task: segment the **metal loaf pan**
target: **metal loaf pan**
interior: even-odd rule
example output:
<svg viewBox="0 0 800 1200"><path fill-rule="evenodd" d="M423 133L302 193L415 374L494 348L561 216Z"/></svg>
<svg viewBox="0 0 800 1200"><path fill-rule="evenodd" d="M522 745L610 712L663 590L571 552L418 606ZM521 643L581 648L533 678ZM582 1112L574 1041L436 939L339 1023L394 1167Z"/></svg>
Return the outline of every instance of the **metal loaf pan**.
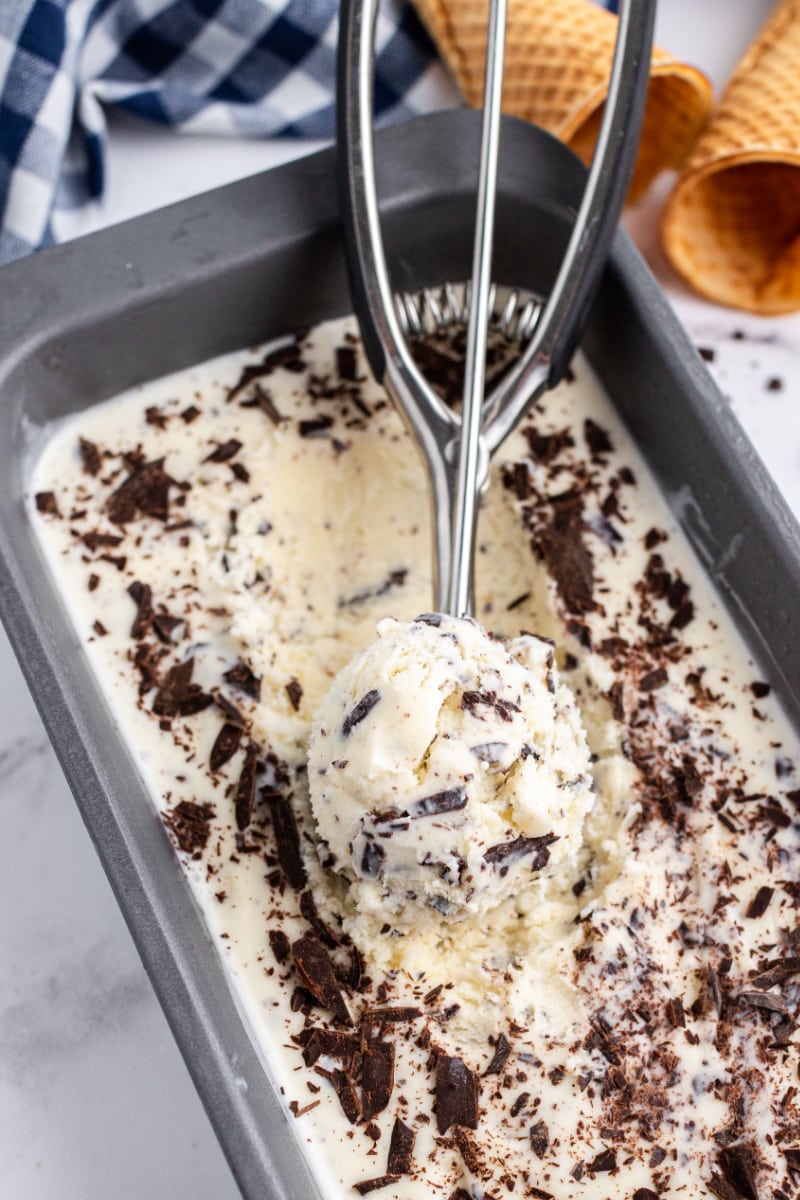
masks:
<svg viewBox="0 0 800 1200"><path fill-rule="evenodd" d="M22 502L33 434L51 419L89 406L136 383L347 311L349 305L337 222L334 152L330 150L8 266L0 275L0 609L36 702L146 966L244 1196L282 1200L319 1195L233 1001L222 970L167 840L103 701L39 550ZM800 531L629 239L619 234L585 338L585 348L733 615L791 716L800 723ZM463 111L439 114L387 130L377 140L386 245L398 288L407 291L469 275L480 116ZM530 126L508 119L503 127L494 272L497 282L546 292L555 272L583 183L584 169L562 145Z"/></svg>

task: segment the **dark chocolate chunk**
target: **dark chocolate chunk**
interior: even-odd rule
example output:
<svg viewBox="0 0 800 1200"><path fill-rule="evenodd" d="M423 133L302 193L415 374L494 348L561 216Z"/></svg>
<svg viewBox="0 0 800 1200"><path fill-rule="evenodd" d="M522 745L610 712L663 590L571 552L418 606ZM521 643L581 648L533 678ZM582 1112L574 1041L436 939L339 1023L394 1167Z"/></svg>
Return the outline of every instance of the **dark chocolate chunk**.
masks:
<svg viewBox="0 0 800 1200"><path fill-rule="evenodd" d="M101 454L98 446L87 439L79 436L79 447L82 465L82 469L90 475L95 476L99 473L101 466Z"/></svg>
<svg viewBox="0 0 800 1200"><path fill-rule="evenodd" d="M645 692L651 692L665 686L668 682L668 671L663 667L658 667L646 673L640 678L638 686L640 691Z"/></svg>
<svg viewBox="0 0 800 1200"><path fill-rule="evenodd" d="M301 373L305 368L305 363L302 358L300 346L296 340L268 353L260 363L244 367L237 383L230 389L226 398L227 402L231 402L242 390L258 379L270 375L279 367L283 368L294 373Z"/></svg>
<svg viewBox="0 0 800 1200"><path fill-rule="evenodd" d="M299 709L303 694L303 689L301 683L296 677L292 677L286 685L285 689L292 707L296 713Z"/></svg>
<svg viewBox="0 0 800 1200"><path fill-rule="evenodd" d="M270 394L257 382L253 389L252 399L240 402L240 408L259 408L274 425L278 426L284 423L286 419L277 408Z"/></svg>
<svg viewBox="0 0 800 1200"><path fill-rule="evenodd" d="M467 801L466 788L461 785L421 798L409 805L404 815L411 819L415 819L440 815L465 808Z"/></svg>
<svg viewBox="0 0 800 1200"><path fill-rule="evenodd" d="M289 958L291 951L291 947L290 942L285 932L279 929L270 929L268 932L269 943L277 962L282 965Z"/></svg>
<svg viewBox="0 0 800 1200"><path fill-rule="evenodd" d="M549 465L564 449L574 446L574 439L566 428L560 431L549 434L541 434L532 426L524 430L531 454L534 460L543 465Z"/></svg>
<svg viewBox="0 0 800 1200"><path fill-rule="evenodd" d="M221 693L217 693L214 698L216 703L223 713L228 723L233 724L242 729L246 728L247 722L243 715L237 707Z"/></svg>
<svg viewBox="0 0 800 1200"><path fill-rule="evenodd" d="M336 1069L330 1074L330 1079L341 1105L343 1112L351 1124L357 1123L361 1115L361 1107L355 1080L349 1072Z"/></svg>
<svg viewBox="0 0 800 1200"><path fill-rule="evenodd" d="M800 973L800 958L792 956L765 965L765 969L749 981L752 987L762 989L768 989L776 985L781 984L793 976Z"/></svg>
<svg viewBox="0 0 800 1200"><path fill-rule="evenodd" d="M519 595L506 606L506 611L512 611L524 604L531 596L531 592L529 591Z"/></svg>
<svg viewBox="0 0 800 1200"><path fill-rule="evenodd" d="M422 623L434 627L439 627L441 624L441 615L434 613L425 613L417 616L414 620L415 623Z"/></svg>
<svg viewBox="0 0 800 1200"><path fill-rule="evenodd" d="M225 681L238 688L255 700L260 700L262 679L256 676L250 667L244 661L240 660L222 675Z"/></svg>
<svg viewBox="0 0 800 1200"><path fill-rule="evenodd" d="M153 614L152 603L152 592L149 586L138 581L134 581L129 586L127 590L137 607L137 612L131 627L130 636L138 641L144 637L149 629Z"/></svg>
<svg viewBox="0 0 800 1200"><path fill-rule="evenodd" d="M546 1124L543 1120L539 1120L529 1128L529 1138L532 1151L537 1157L542 1158L546 1155L550 1143L549 1132Z"/></svg>
<svg viewBox="0 0 800 1200"><path fill-rule="evenodd" d="M436 1061L435 1089L437 1126L440 1134L445 1134L453 1124L475 1129L478 1125L478 1107L479 1083L477 1075L467 1067L463 1060L457 1057L439 1054Z"/></svg>
<svg viewBox="0 0 800 1200"><path fill-rule="evenodd" d="M194 405L190 405L180 413L181 419L187 424L191 424L200 414L200 409Z"/></svg>
<svg viewBox="0 0 800 1200"><path fill-rule="evenodd" d="M276 849L281 868L289 884L297 890L305 889L307 882L307 876L300 849L299 835L293 812L288 801L283 796L270 794L267 798L269 802L269 808L276 844Z"/></svg>
<svg viewBox="0 0 800 1200"><path fill-rule="evenodd" d="M766 885L762 885L750 902L745 912L745 917L752 919L760 918L767 910L774 894L774 889Z"/></svg>
<svg viewBox="0 0 800 1200"><path fill-rule="evenodd" d="M476 691L468 690L463 693L461 700L461 706L463 710L477 716L477 709L481 706L489 707L495 710L502 720L510 723L513 719L513 714L520 711L519 706L508 700L498 698L494 691Z"/></svg>
<svg viewBox="0 0 800 1200"><path fill-rule="evenodd" d="M399 1176L411 1173L413 1164L413 1151L415 1140L415 1134L398 1116L395 1120L392 1130L387 1161L387 1172L391 1175Z"/></svg>
<svg viewBox="0 0 800 1200"><path fill-rule="evenodd" d="M659 1200L657 1193L649 1188L641 1187L634 1192L632 1200Z"/></svg>
<svg viewBox="0 0 800 1200"><path fill-rule="evenodd" d="M232 475L240 482L245 483L249 482L250 478L250 472L241 462L234 462L229 464Z"/></svg>
<svg viewBox="0 0 800 1200"><path fill-rule="evenodd" d="M251 742L247 747L245 753L245 758L235 792L235 814L238 831L244 831L251 822L254 802L256 775L256 768L259 755L259 748Z"/></svg>
<svg viewBox="0 0 800 1200"><path fill-rule="evenodd" d="M152 618L152 628L159 641L166 645L172 644L172 634L180 625L184 624L183 618L175 617L166 612L161 612L155 614Z"/></svg>
<svg viewBox="0 0 800 1200"><path fill-rule="evenodd" d="M210 822L216 814L214 808L209 804L199 805L190 801L183 800L163 816L163 823L172 834L177 845L180 850L197 858L207 844L210 834Z"/></svg>
<svg viewBox="0 0 800 1200"><path fill-rule="evenodd" d="M386 857L385 851L379 843L368 839L365 844L362 855L360 867L362 875L368 878L375 878L379 876Z"/></svg>
<svg viewBox="0 0 800 1200"><path fill-rule="evenodd" d="M317 417L304 419L299 422L298 428L301 437L306 438L317 438L326 436L330 430L334 423L334 419L329 415L323 414Z"/></svg>
<svg viewBox="0 0 800 1200"><path fill-rule="evenodd" d="M531 866L531 872L541 870L549 860L549 846L557 840L557 836L551 833L540 837L528 838L521 835L512 841L501 843L490 848L484 855L484 861L492 865L500 864L501 874L506 874L510 866L520 858L529 854L533 855Z"/></svg>
<svg viewBox="0 0 800 1200"><path fill-rule="evenodd" d="M615 1171L617 1166L616 1152L611 1148L606 1148L597 1155L587 1166L587 1171L598 1173Z"/></svg>
<svg viewBox="0 0 800 1200"><path fill-rule="evenodd" d="M92 553L96 553L100 548L112 548L119 545L123 540L122 536L94 531L90 531L83 535L81 540Z"/></svg>
<svg viewBox="0 0 800 1200"><path fill-rule="evenodd" d="M369 1042L364 1052L361 1076L361 1089L362 1119L366 1121L371 1120L388 1106L394 1084L394 1069L395 1049L392 1043L380 1041Z"/></svg>
<svg viewBox="0 0 800 1200"><path fill-rule="evenodd" d="M755 1177L755 1156L751 1146L746 1143L740 1143L735 1145L727 1147L720 1151L717 1160L725 1180L734 1190L737 1196L745 1200L759 1200Z"/></svg>
<svg viewBox="0 0 800 1200"><path fill-rule="evenodd" d="M345 717L342 724L341 733L343 737L349 736L353 729L363 721L380 700L380 692L376 689L370 689Z"/></svg>
<svg viewBox="0 0 800 1200"><path fill-rule="evenodd" d="M669 623L669 628L673 630L681 630L691 623L695 615L695 610L693 602L687 599L674 613Z"/></svg>
<svg viewBox="0 0 800 1200"><path fill-rule="evenodd" d="M698 346L697 349L698 353L702 360L709 363L714 363L717 354L713 348L704 346Z"/></svg>
<svg viewBox="0 0 800 1200"><path fill-rule="evenodd" d="M674 997L667 1001L666 1008L666 1015L669 1023L673 1028L685 1027L686 1021L682 1002L680 998Z"/></svg>
<svg viewBox="0 0 800 1200"><path fill-rule="evenodd" d="M356 1182L353 1185L354 1189L361 1195L365 1195L377 1190L382 1189L398 1181L399 1175L389 1173L382 1176L376 1177L372 1179Z"/></svg>
<svg viewBox="0 0 800 1200"><path fill-rule="evenodd" d="M593 558L583 539L583 500L577 490L552 499L552 518L538 532L534 540L534 547L544 560L553 578L560 596L567 610L579 616L595 610Z"/></svg>
<svg viewBox="0 0 800 1200"><path fill-rule="evenodd" d="M357 378L356 369L357 365L357 361L355 349L351 346L338 346L335 351L336 355L337 372L340 379L349 382L355 382Z"/></svg>
<svg viewBox="0 0 800 1200"><path fill-rule="evenodd" d="M510 1044L503 1033L501 1031L496 1041L493 1056L489 1064L484 1072L484 1076L501 1073L510 1054L511 1050Z"/></svg>
<svg viewBox="0 0 800 1200"><path fill-rule="evenodd" d="M392 1007L369 1009L363 1013L363 1020L383 1024L393 1024L410 1022L419 1018L422 1014L422 1010L413 1006L395 1006Z"/></svg>
<svg viewBox="0 0 800 1200"><path fill-rule="evenodd" d="M770 1012L778 1013L785 1017L789 1017L789 1011L785 1002L781 997L769 992L761 991L743 991L738 994L737 999L743 1006L760 1009Z"/></svg>
<svg viewBox="0 0 800 1200"><path fill-rule="evenodd" d="M320 1028L312 1028L303 1048L303 1058L306 1066L313 1066L321 1056L345 1059L351 1058L359 1049L360 1042L358 1037L336 1030L331 1030Z"/></svg>
<svg viewBox="0 0 800 1200"><path fill-rule="evenodd" d="M57 501L55 495L52 491L37 492L34 498L37 510L42 515L60 516Z"/></svg>
<svg viewBox="0 0 800 1200"><path fill-rule="evenodd" d="M749 685L754 696L758 699L766 698L765 697L770 694L771 688L769 683L758 681L754 681Z"/></svg>
<svg viewBox="0 0 800 1200"><path fill-rule="evenodd" d="M713 1173L707 1185L710 1192L721 1200L741 1200L740 1194L720 1175Z"/></svg>
<svg viewBox="0 0 800 1200"><path fill-rule="evenodd" d="M530 1092L523 1091L515 1099L509 1111L509 1115L513 1118L517 1117L526 1107L530 1097Z"/></svg>
<svg viewBox="0 0 800 1200"><path fill-rule="evenodd" d="M242 447L242 443L236 439L229 439L225 443L217 445L217 447L201 461L205 462L222 463L226 462L234 457Z"/></svg>
<svg viewBox="0 0 800 1200"><path fill-rule="evenodd" d="M292 955L299 982L323 1008L329 1010L338 1022L352 1027L353 1021L338 983L331 958L319 939L316 935L310 933L304 935L292 944Z"/></svg>
<svg viewBox="0 0 800 1200"><path fill-rule="evenodd" d="M114 524L123 525L133 520L139 514L152 517L166 523L169 515L169 492L171 487L176 486L175 481L164 471L164 458L148 463L129 456L127 463L130 473L126 479L107 500L106 509L109 518Z"/></svg>
<svg viewBox="0 0 800 1200"><path fill-rule="evenodd" d="M591 455L593 459L613 451L613 447L608 432L590 418L586 418L584 425L584 436Z"/></svg>
<svg viewBox="0 0 800 1200"><path fill-rule="evenodd" d="M209 765L212 772L217 772L232 758L239 746L243 732L242 726L225 722L220 729L212 748L209 759Z"/></svg>
<svg viewBox="0 0 800 1200"><path fill-rule="evenodd" d="M156 715L170 718L177 716L190 716L202 711L214 702L214 698L192 682L194 659L193 657L171 667L163 678L153 701L152 710Z"/></svg>

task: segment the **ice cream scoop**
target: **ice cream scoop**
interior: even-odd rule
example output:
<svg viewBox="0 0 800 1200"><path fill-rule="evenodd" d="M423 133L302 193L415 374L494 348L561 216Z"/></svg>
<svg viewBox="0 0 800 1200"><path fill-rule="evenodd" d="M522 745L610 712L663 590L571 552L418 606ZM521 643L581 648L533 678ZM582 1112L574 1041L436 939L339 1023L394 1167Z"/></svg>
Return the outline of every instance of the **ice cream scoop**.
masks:
<svg viewBox="0 0 800 1200"><path fill-rule="evenodd" d="M539 873L558 868L581 847L583 821L593 801L589 751L572 691L559 681L552 642L528 634L506 641L487 634L474 620L427 613L408 623L387 619L378 624L378 637L342 670L317 714L309 752L309 783L323 863L351 881L357 908L377 914L392 927L410 926L429 916L448 922L479 916L527 886Z"/></svg>

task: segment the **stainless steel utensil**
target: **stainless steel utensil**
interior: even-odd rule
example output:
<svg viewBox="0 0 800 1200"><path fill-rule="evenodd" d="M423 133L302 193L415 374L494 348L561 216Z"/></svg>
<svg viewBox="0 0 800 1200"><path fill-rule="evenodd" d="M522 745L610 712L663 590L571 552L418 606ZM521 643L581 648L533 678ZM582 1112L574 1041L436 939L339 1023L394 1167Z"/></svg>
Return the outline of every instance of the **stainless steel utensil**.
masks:
<svg viewBox="0 0 800 1200"><path fill-rule="evenodd" d="M551 293L532 327L528 343L506 378L484 400L485 352L501 99L506 0L490 0L476 224L462 416L444 405L414 363L402 329L402 303L394 296L382 242L372 134L374 29L379 0L343 0L340 18L338 88L338 166L341 212L352 297L370 367L403 415L422 452L427 467L433 506L435 606L458 616L471 611L477 497L487 480L491 456L541 393L559 383L578 342L607 257L632 172L645 105L656 0L622 0L608 95L593 160L568 247Z"/></svg>

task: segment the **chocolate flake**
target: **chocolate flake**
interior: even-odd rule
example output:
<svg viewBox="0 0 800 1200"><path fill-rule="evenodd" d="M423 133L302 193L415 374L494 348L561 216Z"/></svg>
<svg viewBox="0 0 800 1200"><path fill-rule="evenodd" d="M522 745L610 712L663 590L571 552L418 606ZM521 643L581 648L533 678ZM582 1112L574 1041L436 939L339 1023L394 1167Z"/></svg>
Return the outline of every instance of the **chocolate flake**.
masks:
<svg viewBox="0 0 800 1200"><path fill-rule="evenodd" d="M411 1173L413 1164L413 1152L416 1134L399 1117L395 1119L392 1130L387 1161L387 1171L390 1175L399 1176Z"/></svg>
<svg viewBox="0 0 800 1200"><path fill-rule="evenodd" d="M251 742L245 752L245 761L242 767L235 795L235 812L237 828L241 832L247 828L252 818L255 791L256 769L259 753L259 748Z"/></svg>
<svg viewBox="0 0 800 1200"><path fill-rule="evenodd" d="M281 868L289 884L297 890L305 889L307 882L306 870L301 856L299 835L293 812L288 801L280 795L269 794L269 807L276 844L277 854Z"/></svg>
<svg viewBox="0 0 800 1200"><path fill-rule="evenodd" d="M101 456L99 448L96 444L82 437L79 437L79 448L83 471L91 476L95 476L99 473L101 466Z"/></svg>
<svg viewBox="0 0 800 1200"><path fill-rule="evenodd" d="M133 520L139 514L166 522L169 514L169 490L176 482L164 471L164 458L147 463L131 457L126 460L129 470L129 475L110 497L105 507L110 521L117 525L124 525Z"/></svg>
<svg viewBox="0 0 800 1200"><path fill-rule="evenodd" d="M304 419L299 421L298 429L301 437L309 439L323 437L327 435L334 423L334 418L326 414L323 414L317 417Z"/></svg>
<svg viewBox="0 0 800 1200"><path fill-rule="evenodd" d="M439 1054L436 1061L435 1093L437 1126L440 1134L444 1134L455 1124L474 1129L478 1127L478 1106L479 1084L477 1075L467 1067L463 1060L457 1057Z"/></svg>
<svg viewBox="0 0 800 1200"><path fill-rule="evenodd" d="M172 666L163 678L153 701L152 710L155 715L169 718L177 716L186 717L200 712L213 703L214 698L192 682L194 666L194 657Z"/></svg>
<svg viewBox="0 0 800 1200"><path fill-rule="evenodd" d="M584 434L588 448L593 459L612 452L613 446L607 431L590 418L586 418L584 425Z"/></svg>
<svg viewBox="0 0 800 1200"><path fill-rule="evenodd" d="M733 1189L736 1195L744 1200L759 1200L755 1177L755 1156L750 1145L746 1143L740 1143L721 1150L717 1160L725 1180Z"/></svg>
<svg viewBox="0 0 800 1200"><path fill-rule="evenodd" d="M521 857L532 854L531 871L534 872L542 869L549 860L549 851L548 847L558 839L557 835L551 833L538 837L528 838L521 835L511 841L498 844L490 848L484 855L484 861L492 865L501 863L501 874L506 874L510 866Z"/></svg>
<svg viewBox="0 0 800 1200"><path fill-rule="evenodd" d="M330 1080L340 1102L343 1112L351 1124L357 1123L361 1115L361 1108L355 1080L348 1072L337 1069L330 1074Z"/></svg>
<svg viewBox="0 0 800 1200"><path fill-rule="evenodd" d="M138 641L144 637L149 629L153 614L152 603L152 591L149 586L138 581L134 581L129 586L127 590L137 607L137 612L130 630L130 636Z"/></svg>
<svg viewBox="0 0 800 1200"><path fill-rule="evenodd" d="M547 564L562 600L568 611L580 615L593 611L596 606L593 598L594 582L593 558L583 539L583 501L578 491L570 491L551 501L553 512L550 522L539 530L534 542L534 547Z"/></svg>
<svg viewBox="0 0 800 1200"><path fill-rule="evenodd" d="M442 815L449 812L460 810L466 807L467 799L466 788L461 785L419 799L411 804L403 815L411 819Z"/></svg>
<svg viewBox="0 0 800 1200"><path fill-rule="evenodd" d="M665 667L658 667L648 672L641 677L638 685L641 692L651 692L659 689L668 683L668 673Z"/></svg>
<svg viewBox="0 0 800 1200"><path fill-rule="evenodd" d="M268 932L268 939L272 950L277 962L282 965L289 958L291 951L291 946L288 937L284 931L279 929L270 929Z"/></svg>
<svg viewBox="0 0 800 1200"><path fill-rule="evenodd" d="M484 1072L484 1076L487 1076L501 1073L510 1054L511 1050L510 1045L502 1031L497 1038L492 1059Z"/></svg>
<svg viewBox="0 0 800 1200"><path fill-rule="evenodd" d="M394 1068L395 1050L392 1042L374 1041L367 1045L363 1058L361 1079L362 1095L362 1119L366 1121L373 1119L388 1106L394 1084Z"/></svg>
<svg viewBox="0 0 800 1200"><path fill-rule="evenodd" d="M243 732L242 727L225 721L220 729L212 748L209 759L209 766L211 771L216 773L232 758L239 746Z"/></svg>
<svg viewBox="0 0 800 1200"><path fill-rule="evenodd" d="M340 940L333 932L320 915L315 902L313 894L310 890L305 890L300 897L300 912L323 943L331 949L340 944Z"/></svg>
<svg viewBox="0 0 800 1200"><path fill-rule="evenodd" d="M38 512L43 515L60 516L60 513L55 495L52 491L43 491L35 494L35 503Z"/></svg>
<svg viewBox="0 0 800 1200"><path fill-rule="evenodd" d="M472 751L480 761L489 764L493 764L498 762L502 759L503 753L508 749L508 744L503 742L490 742L471 747Z"/></svg>
<svg viewBox="0 0 800 1200"><path fill-rule="evenodd" d="M310 1035L304 1044L302 1054L306 1066L313 1066L321 1056L345 1059L351 1058L359 1049L360 1043L359 1038L342 1031L314 1027L306 1031Z"/></svg>
<svg viewBox="0 0 800 1200"><path fill-rule="evenodd" d="M529 1138L532 1151L539 1158L544 1158L549 1147L550 1141L548 1128L544 1120L539 1120L529 1128Z"/></svg>
<svg viewBox="0 0 800 1200"><path fill-rule="evenodd" d="M163 815L163 823L172 834L179 849L197 858L205 848L210 836L210 822L215 815L215 809L209 804L200 805L183 799L171 810Z"/></svg>
<svg viewBox="0 0 800 1200"><path fill-rule="evenodd" d="M362 875L368 878L378 878L386 858L385 850L379 843L369 839L364 846L360 867Z"/></svg>
<svg viewBox="0 0 800 1200"><path fill-rule="evenodd" d="M299 709L303 694L303 689L299 680L293 676L287 684L285 689L292 707L296 713Z"/></svg>
<svg viewBox="0 0 800 1200"><path fill-rule="evenodd" d="M230 439L222 444L218 444L215 449L202 460L203 462L224 463L233 458L239 451L242 447L242 443L236 439Z"/></svg>
<svg viewBox="0 0 800 1200"><path fill-rule="evenodd" d="M337 372L340 379L347 382L356 382L357 378L356 368L357 366L357 359L355 349L351 346L342 345L337 347L335 352L336 356Z"/></svg>
<svg viewBox="0 0 800 1200"><path fill-rule="evenodd" d="M250 667L244 661L240 660L222 675L225 681L240 689L246 694L256 701L260 700L262 679L256 676Z"/></svg>
<svg viewBox="0 0 800 1200"><path fill-rule="evenodd" d="M398 1175L389 1173L375 1178L354 1183L353 1187L361 1195L366 1195L373 1191L379 1190L397 1182L399 1178Z"/></svg>
<svg viewBox="0 0 800 1200"><path fill-rule="evenodd" d="M768 908L774 894L774 889L768 886L764 885L759 888L757 892L750 902L745 912L745 917L751 919L757 919L764 915Z"/></svg>
<svg viewBox="0 0 800 1200"><path fill-rule="evenodd" d="M616 1152L611 1148L606 1148L598 1154L592 1162L587 1165L587 1170L594 1173L613 1172L617 1167Z"/></svg>
<svg viewBox="0 0 800 1200"><path fill-rule="evenodd" d="M271 395L257 382L253 389L252 399L240 402L240 408L259 408L275 426L279 426L285 423L286 419L277 408Z"/></svg>
<svg viewBox="0 0 800 1200"><path fill-rule="evenodd" d="M110 534L97 531L90 531L83 535L81 540L92 553L96 553L100 548L112 548L119 545L123 540L121 535Z"/></svg>
<svg viewBox="0 0 800 1200"><path fill-rule="evenodd" d="M316 934L308 933L293 943L291 948L296 972L300 983L322 1007L330 1011L338 1022L347 1026L352 1026L353 1021L339 986L331 958Z"/></svg>
<svg viewBox="0 0 800 1200"><path fill-rule="evenodd" d="M342 724L341 733L343 737L349 736L353 729L365 719L381 698L380 693L377 689L370 689L345 717Z"/></svg>

